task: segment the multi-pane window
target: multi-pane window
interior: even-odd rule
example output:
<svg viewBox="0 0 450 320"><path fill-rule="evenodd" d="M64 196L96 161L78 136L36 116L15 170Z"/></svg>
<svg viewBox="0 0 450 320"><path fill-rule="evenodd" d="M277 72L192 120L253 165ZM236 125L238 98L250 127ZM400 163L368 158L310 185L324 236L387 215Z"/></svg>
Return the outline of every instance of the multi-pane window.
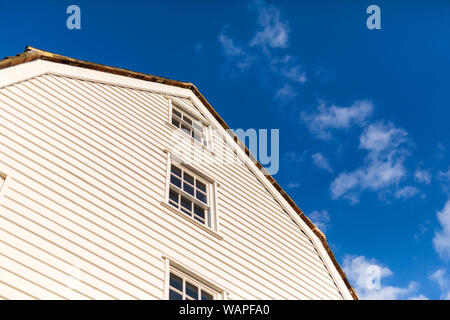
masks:
<svg viewBox="0 0 450 320"><path fill-rule="evenodd" d="M174 106L172 108L171 123L190 136L194 139L201 143L205 146L207 146L206 130L202 122L187 114L180 109L179 109Z"/></svg>
<svg viewBox="0 0 450 320"><path fill-rule="evenodd" d="M179 166L171 164L170 173L169 194L169 198L168 200L171 205L192 218L205 225L211 228L211 223L209 199L209 194L210 184L194 174Z"/></svg>
<svg viewBox="0 0 450 320"><path fill-rule="evenodd" d="M216 295L213 291L197 281L184 276L178 273L170 272L169 291L169 300L214 300L215 295Z"/></svg>

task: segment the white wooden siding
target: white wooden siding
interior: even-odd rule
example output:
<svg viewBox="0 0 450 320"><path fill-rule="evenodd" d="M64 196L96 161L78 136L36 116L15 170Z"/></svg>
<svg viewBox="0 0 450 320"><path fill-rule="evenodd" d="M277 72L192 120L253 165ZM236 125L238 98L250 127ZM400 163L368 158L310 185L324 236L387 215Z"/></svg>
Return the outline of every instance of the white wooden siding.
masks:
<svg viewBox="0 0 450 320"><path fill-rule="evenodd" d="M181 262L193 272L210 280L227 292L232 299L343 299L341 294L312 243L245 165L213 165L214 154L195 143L168 123L168 97L164 94L53 75L44 75L0 89L0 171L12 176L12 181L0 205L0 297L7 299L162 299L164 294L165 255ZM179 217L161 204L165 196L166 160L165 150L175 150L179 141L186 147L202 153L209 162L196 164L197 168L220 184L218 188L219 215L221 240ZM81 286L72 290L67 286L71 266L81 270ZM213 143L215 149L222 140L218 130L213 130ZM194 107L188 99L169 97L186 107ZM226 146L224 151L232 156L235 152ZM174 142L174 134L180 137Z"/></svg>

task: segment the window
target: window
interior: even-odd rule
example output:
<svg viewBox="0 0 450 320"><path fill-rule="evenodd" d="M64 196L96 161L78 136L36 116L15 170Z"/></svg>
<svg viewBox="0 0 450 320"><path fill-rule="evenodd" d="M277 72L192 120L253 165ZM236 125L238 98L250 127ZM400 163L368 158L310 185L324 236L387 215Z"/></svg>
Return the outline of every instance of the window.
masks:
<svg viewBox="0 0 450 320"><path fill-rule="evenodd" d="M207 176L177 155L172 153L166 149L167 156L166 177L166 187L164 197L162 200L161 205L185 221L190 222L198 228L221 240L224 238L220 233L220 223L218 215L219 208L217 196L220 185L218 182Z"/></svg>
<svg viewBox="0 0 450 320"><path fill-rule="evenodd" d="M208 145L206 135L206 129L201 120L196 119L180 109L172 105L171 123L178 128L200 143L206 146Z"/></svg>
<svg viewBox="0 0 450 320"><path fill-rule="evenodd" d="M168 200L169 204L195 220L209 227L212 227L211 215L210 196L211 184L193 173L178 165L171 163L170 166L169 194Z"/></svg>
<svg viewBox="0 0 450 320"><path fill-rule="evenodd" d="M204 284L192 278L187 276L180 272L175 270L171 270L169 278L169 300L214 300L217 296L217 292L208 287Z"/></svg>

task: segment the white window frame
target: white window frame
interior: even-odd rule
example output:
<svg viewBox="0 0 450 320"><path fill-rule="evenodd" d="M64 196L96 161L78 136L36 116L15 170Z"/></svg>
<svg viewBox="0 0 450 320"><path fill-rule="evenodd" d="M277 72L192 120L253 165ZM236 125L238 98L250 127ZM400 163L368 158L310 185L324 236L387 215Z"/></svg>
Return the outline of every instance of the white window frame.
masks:
<svg viewBox="0 0 450 320"><path fill-rule="evenodd" d="M212 227L211 210L211 201L210 197L212 192L210 183L201 178L182 166L172 162L171 167L169 187L169 204L174 206L177 209L209 227ZM195 195L198 193L205 196L206 202L199 200L197 196L192 195L183 189L186 184L188 188L192 188ZM190 208L189 210L182 205L182 199L184 198L190 202ZM181 181L181 186L178 186L172 183L172 178L177 179ZM180 170L183 178L174 173L172 169L176 168ZM191 183L183 177L187 175L191 176L195 182ZM176 195L177 201L175 202L170 196L171 193ZM196 186L200 183L205 186L204 190ZM203 217L196 213L196 208L202 213Z"/></svg>
<svg viewBox="0 0 450 320"><path fill-rule="evenodd" d="M198 296L201 297L201 290L205 291L213 297L213 300L226 300L229 296L227 292L206 278L199 276L197 272L193 271L193 269L180 264L172 259L169 258L163 255L162 257L164 261L165 274L164 275L164 285L163 300L169 300L171 287L170 282L170 275L173 274L183 279L183 286L185 289L185 282L187 281L194 285L198 288ZM181 293L180 291L175 289L175 291L182 295L184 300L190 300L185 298L185 292Z"/></svg>
<svg viewBox="0 0 450 320"><path fill-rule="evenodd" d="M169 284L168 282L169 290L169 299L170 297L170 290L174 291L182 296L182 300L202 300L202 292L206 292L208 294L213 298L209 300L216 300L219 294L207 286L203 283L174 268L170 268L169 277ZM189 283L197 287L197 296L201 299L190 299L190 298L186 291L187 283ZM183 291L180 291L179 289L172 287L170 283L170 279L172 275L174 275L182 279L182 283Z"/></svg>
<svg viewBox="0 0 450 320"><path fill-rule="evenodd" d="M175 128L176 128L193 141L203 147L208 149L212 151L212 130L210 125L204 121L200 119L200 117L191 112L184 107L177 104L173 103L172 99L168 99L169 110L168 117L168 123ZM172 122L173 118L173 111L175 110L182 115L182 117L186 116L188 118L194 123L199 123L202 128L201 141L199 141L192 136L192 132L195 130L194 126L184 121L177 116L177 121L180 122L180 126L177 126ZM181 128L181 122L191 131L189 133Z"/></svg>
<svg viewBox="0 0 450 320"><path fill-rule="evenodd" d="M219 184L211 179L202 174L196 169L180 160L179 158L167 151L166 183L165 196L163 201L164 205L188 220L201 227L220 239L222 239L222 236L218 234L219 229L218 216L217 212L218 212L217 192ZM181 169L185 172L194 177L206 185L207 203L203 203L185 191L171 184L171 168L173 165ZM208 210L208 219L205 213L205 221L210 223L203 223L195 219L193 214L189 215L181 210L181 204L178 209L169 202L170 189L175 189L179 194L193 202L193 204L199 205Z"/></svg>

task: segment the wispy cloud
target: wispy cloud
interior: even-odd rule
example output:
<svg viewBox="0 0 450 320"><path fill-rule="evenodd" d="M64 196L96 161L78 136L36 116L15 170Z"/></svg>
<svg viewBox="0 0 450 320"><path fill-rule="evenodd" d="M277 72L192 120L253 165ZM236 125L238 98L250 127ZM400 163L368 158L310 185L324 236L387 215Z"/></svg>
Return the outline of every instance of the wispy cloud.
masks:
<svg viewBox="0 0 450 320"><path fill-rule="evenodd" d="M437 270L432 274L431 274L429 278L434 281L438 284L441 290L441 299L443 299L450 300L450 278L447 274L445 269L443 268Z"/></svg>
<svg viewBox="0 0 450 320"><path fill-rule="evenodd" d="M439 159L443 159L445 156L446 150L445 146L442 143L438 142L436 148L437 148L437 152L436 157Z"/></svg>
<svg viewBox="0 0 450 320"><path fill-rule="evenodd" d="M446 260L450 260L450 200L446 202L444 207L441 211L437 212L437 217L440 224L441 229L435 232L433 240L433 244L436 251L442 259Z"/></svg>
<svg viewBox="0 0 450 320"><path fill-rule="evenodd" d="M295 166L304 161L307 152L299 153L294 151L290 151L284 153L282 158L284 163L289 166Z"/></svg>
<svg viewBox="0 0 450 320"><path fill-rule="evenodd" d="M414 173L414 178L417 182L425 184L430 184L432 179L432 176L429 170L427 170L417 169Z"/></svg>
<svg viewBox="0 0 450 320"><path fill-rule="evenodd" d="M346 255L342 265L347 276L361 299L380 300L392 300L413 298L418 296L410 296L417 291L418 285L416 282L410 282L407 287L400 287L388 285L384 285L385 278L391 277L394 273L387 267L379 263L374 259L368 259L364 256L350 255Z"/></svg>
<svg viewBox="0 0 450 320"><path fill-rule="evenodd" d="M307 81L306 71L304 72L301 65L297 63L295 58L290 55L286 55L280 58L275 57L270 61L272 71L276 73L281 75L291 81L297 83L303 83Z"/></svg>
<svg viewBox="0 0 450 320"><path fill-rule="evenodd" d="M373 113L374 107L371 101L367 100L355 101L350 107L339 107L334 105L326 106L325 103L321 102L317 109L317 111L312 113L302 112L300 116L301 119L306 125L313 135L322 140L330 140L332 137L332 131L338 129L348 129L354 125L362 126Z"/></svg>
<svg viewBox="0 0 450 320"><path fill-rule="evenodd" d="M326 233L327 230L330 226L330 218L329 214L327 210L323 210L319 211L315 210L308 214L308 218L323 232Z"/></svg>
<svg viewBox="0 0 450 320"><path fill-rule="evenodd" d="M235 45L234 40L229 37L224 33L220 33L218 37L218 39L223 48L224 52L224 54L228 57L234 57L247 55L243 48L239 47Z"/></svg>
<svg viewBox="0 0 450 320"><path fill-rule="evenodd" d="M280 103L281 106L295 99L297 95L297 93L292 86L288 83L287 82L284 86L277 91L273 99Z"/></svg>
<svg viewBox="0 0 450 320"><path fill-rule="evenodd" d="M389 152L396 151L399 146L403 144L407 141L407 133L404 129L397 128L391 123L386 124L382 122L377 123L373 124L366 128L360 137L360 148L363 149L368 150L371 157L378 158L381 153L386 151Z"/></svg>
<svg viewBox="0 0 450 320"><path fill-rule="evenodd" d="M406 186L404 187L399 189L394 193L395 198L400 199L406 199L411 198L415 196L420 193L420 190L417 188L413 186Z"/></svg>
<svg viewBox="0 0 450 320"><path fill-rule="evenodd" d="M258 24L260 28L251 41L250 46L260 46L266 49L267 47L274 48L286 48L288 45L290 29L288 23L281 19L280 11L276 7L268 5L262 1L255 1L253 6L251 6L258 14Z"/></svg>
<svg viewBox="0 0 450 320"><path fill-rule="evenodd" d="M438 174L438 179L441 181L443 190L450 195L450 166L447 171L439 171Z"/></svg>
<svg viewBox="0 0 450 320"><path fill-rule="evenodd" d="M429 227L428 226L430 222L428 219L425 224L419 224L419 231L413 235L416 240L418 240L427 232Z"/></svg>
<svg viewBox="0 0 450 320"><path fill-rule="evenodd" d="M248 54L246 50L242 47L234 43L236 42L226 34L223 30L218 36L218 40L222 47L224 55L226 58L228 63L233 65L239 73L244 71L250 67L253 60L252 56Z"/></svg>
<svg viewBox="0 0 450 320"><path fill-rule="evenodd" d="M378 122L367 127L360 136L360 149L369 151L362 166L351 172L343 172L339 174L331 184L330 189L332 199L346 198L353 204L358 203L360 193L366 190L376 191L380 195L397 185L406 175L406 169L404 163L406 157L409 153L407 133L405 130L396 127L390 123ZM399 196L410 195L414 190L410 188L399 192Z"/></svg>
<svg viewBox="0 0 450 320"><path fill-rule="evenodd" d="M329 172L333 172L333 170L330 165L328 159L321 153L316 153L311 155L312 159L315 166L321 169Z"/></svg>
<svg viewBox="0 0 450 320"><path fill-rule="evenodd" d="M256 12L257 18L255 22L257 30L250 40L246 41L242 40L238 41L230 36L228 32L229 26L224 27L222 32L218 35L218 39L227 62L225 70L231 75L241 74L253 67L260 75L264 79L270 76L270 83L274 86L282 85L274 94L274 101L283 106L288 102L294 100L297 95L296 88L292 85L303 83L307 81L306 73L296 57L291 54L286 54L283 49L289 47L289 39L290 29L288 21L282 18L281 12L277 7L268 4L264 1L254 1L249 7L251 11Z"/></svg>
<svg viewBox="0 0 450 320"><path fill-rule="evenodd" d="M290 182L289 184L288 182L287 189L296 189L300 187L300 184L296 182Z"/></svg>

